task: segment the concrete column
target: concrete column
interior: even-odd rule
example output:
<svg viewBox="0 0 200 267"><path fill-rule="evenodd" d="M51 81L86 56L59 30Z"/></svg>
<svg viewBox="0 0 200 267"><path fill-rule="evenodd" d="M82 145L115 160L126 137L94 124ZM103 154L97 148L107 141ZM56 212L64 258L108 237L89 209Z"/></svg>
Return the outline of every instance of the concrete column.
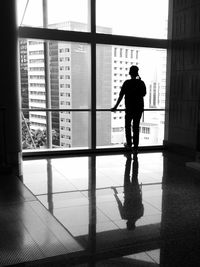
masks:
<svg viewBox="0 0 200 267"><path fill-rule="evenodd" d="M200 67L200 47L199 40L200 34L199 30L200 24L200 1L180 1L174 0L173 7L171 11L172 15L172 39L171 56L170 93L168 96L167 114L168 116L166 120L167 124L167 130L165 138L167 144L170 149L195 157L195 156L199 149L199 121L198 116L199 112L200 86L200 79L199 75Z"/></svg>
<svg viewBox="0 0 200 267"><path fill-rule="evenodd" d="M17 175L21 175L21 132L20 113L18 81L18 46L17 33L16 10L16 0L7 0L5 1L1 1L1 14L0 18L1 28L1 69L0 74L1 88L0 107L4 108L4 112L5 122L4 128L1 134L5 136L4 145L3 143L5 153L4 158L4 162L6 166L10 166L12 172ZM1 139L4 136L0 136Z"/></svg>

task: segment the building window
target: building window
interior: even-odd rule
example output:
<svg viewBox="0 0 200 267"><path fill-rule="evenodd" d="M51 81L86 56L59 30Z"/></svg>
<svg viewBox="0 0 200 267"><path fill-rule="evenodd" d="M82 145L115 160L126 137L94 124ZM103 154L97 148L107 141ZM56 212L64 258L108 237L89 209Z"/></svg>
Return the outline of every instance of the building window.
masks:
<svg viewBox="0 0 200 267"><path fill-rule="evenodd" d="M142 127L142 133L146 134L150 134L150 128L148 127Z"/></svg>
<svg viewBox="0 0 200 267"><path fill-rule="evenodd" d="M114 57L117 57L117 48L115 46L114 51Z"/></svg>
<svg viewBox="0 0 200 267"><path fill-rule="evenodd" d="M125 57L128 58L128 49L126 49L125 52Z"/></svg>
<svg viewBox="0 0 200 267"><path fill-rule="evenodd" d="M21 86L22 111L26 111L26 119L35 127L48 130L47 137L51 134L50 129L56 132L59 137L49 148L62 146L63 148L76 147L91 148L91 135L93 139L92 148L116 145L121 146L124 132L124 102L122 101L119 106L120 110L114 115L109 110L116 100L124 80L128 78L130 65L137 64L147 87L147 95L144 100L145 110L142 122L141 131L147 135L156 134L155 138L149 138L149 142L161 138L156 144L161 145L164 126L166 75L166 56L167 42L163 42L159 39L165 40L167 35L167 0L163 0L161 6L159 0L146 2L151 20L145 19L145 27L139 28L143 24L138 22L143 17L144 9L140 9L139 0L136 4L138 18L137 24L132 23L135 18L131 17L131 24L127 14L133 11L130 7L119 1L116 1L115 12L116 16L124 21L119 28L119 20L115 20L115 16L110 17L111 6L110 1L102 0L96 0L96 33L91 31L88 21L93 21L87 16L90 16L88 1L83 1L82 17L78 19L78 12L71 5L67 6L69 13L69 18L61 21L62 10L66 10L66 1L63 1L52 10L52 1L48 1L49 8L46 13L50 25L43 25L43 13L33 9L29 9L31 5L27 1L27 9L22 9L20 14L24 14L19 23L20 27L30 27L25 31L19 31L20 76ZM60 141L60 134L61 129L63 136L67 137L66 131L70 132L70 137L66 142ZM48 28L48 40L41 41L41 34L47 32L45 28ZM103 33L106 37L100 41L98 33ZM31 23L28 18L30 13L35 18ZM31 108L35 110L35 117L31 115ZM53 19L51 10L55 11L56 15ZM40 18L36 17L37 12L41 14ZM21 1L17 1L20 10ZM34 40L31 39L32 35L34 29ZM42 124L38 120L45 120ZM149 68L151 72L145 73ZM59 30L59 42L57 36ZM93 45L97 48L92 50ZM72 16L77 17L75 21ZM121 35L117 39L116 35ZM158 16L162 12L162 16ZM126 14L124 18L122 14ZM154 24L156 20L156 28Z"/></svg>
<svg viewBox="0 0 200 267"><path fill-rule="evenodd" d="M138 61L138 57L139 55L138 50L136 50L136 58Z"/></svg>
<svg viewBox="0 0 200 267"><path fill-rule="evenodd" d="M133 58L134 52L135 51L131 50L131 60Z"/></svg>

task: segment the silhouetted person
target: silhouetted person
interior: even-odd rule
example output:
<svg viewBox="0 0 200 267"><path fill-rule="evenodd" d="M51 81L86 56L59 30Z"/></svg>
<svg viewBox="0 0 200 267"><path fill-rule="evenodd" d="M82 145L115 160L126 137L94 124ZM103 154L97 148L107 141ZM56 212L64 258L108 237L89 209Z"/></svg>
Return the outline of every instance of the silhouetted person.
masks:
<svg viewBox="0 0 200 267"><path fill-rule="evenodd" d="M116 111L116 110L122 99L125 95L125 128L126 142L125 147L130 148L131 148L132 144L132 139L131 128L132 128L133 134L133 139L134 149L137 151L139 143L139 127L140 121L144 108L144 102L143 98L146 94L146 88L145 84L141 79L138 73L139 68L138 67L134 65L130 67L129 73L131 77L131 79L126 80L123 84L117 101L115 105L111 110L112 111ZM132 127L131 126L132 123Z"/></svg>
<svg viewBox="0 0 200 267"><path fill-rule="evenodd" d="M116 188L112 187L115 193L114 195L118 204L119 211L122 219L127 221L127 229L130 230L134 230L135 228L135 224L138 219L143 216L144 210L144 208L142 202L142 193L141 188L138 182L138 160L137 155L134 155L133 163L132 160L131 155L132 154L126 154L127 158L126 163L124 177L124 203L121 202L118 196ZM130 178L131 163L132 161L132 176Z"/></svg>

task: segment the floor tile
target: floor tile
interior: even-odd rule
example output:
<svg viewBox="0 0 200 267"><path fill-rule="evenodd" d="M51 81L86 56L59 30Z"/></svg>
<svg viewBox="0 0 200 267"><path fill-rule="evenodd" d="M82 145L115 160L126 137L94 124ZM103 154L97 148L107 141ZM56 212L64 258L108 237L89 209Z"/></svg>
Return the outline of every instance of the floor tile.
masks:
<svg viewBox="0 0 200 267"><path fill-rule="evenodd" d="M160 249L156 250L148 251L145 253L152 258L157 264L160 264Z"/></svg>

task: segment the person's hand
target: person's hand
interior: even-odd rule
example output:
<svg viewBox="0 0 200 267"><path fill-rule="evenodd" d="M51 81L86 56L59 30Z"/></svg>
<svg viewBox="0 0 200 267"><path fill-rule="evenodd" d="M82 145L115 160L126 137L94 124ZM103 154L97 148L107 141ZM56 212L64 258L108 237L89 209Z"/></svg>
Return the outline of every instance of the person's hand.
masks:
<svg viewBox="0 0 200 267"><path fill-rule="evenodd" d="M118 108L115 107L111 108L111 112L115 112L117 109Z"/></svg>

